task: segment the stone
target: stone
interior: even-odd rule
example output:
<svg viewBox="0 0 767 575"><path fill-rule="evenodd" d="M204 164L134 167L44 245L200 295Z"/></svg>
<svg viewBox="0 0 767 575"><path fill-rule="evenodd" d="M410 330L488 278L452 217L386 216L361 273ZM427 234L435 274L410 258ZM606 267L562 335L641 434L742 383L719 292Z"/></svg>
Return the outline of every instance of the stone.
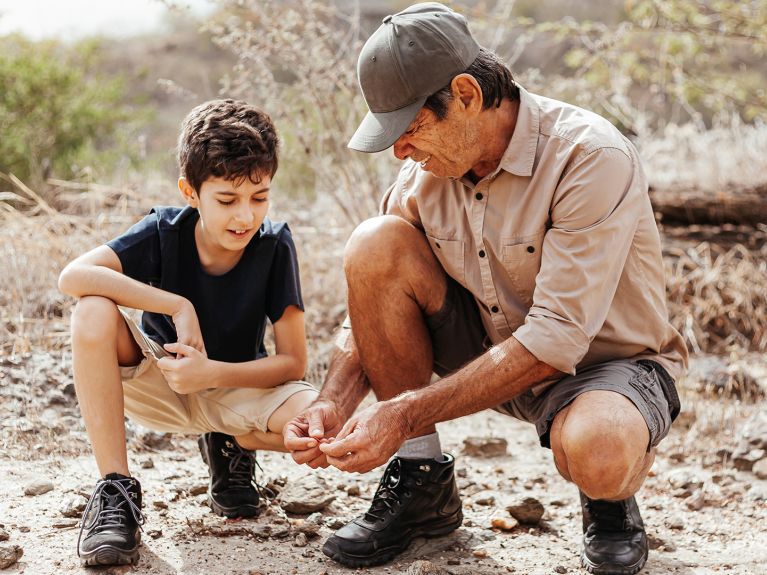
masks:
<svg viewBox="0 0 767 575"><path fill-rule="evenodd" d="M466 437L463 442L463 453L470 456L488 458L506 455L508 443L506 439L501 438L483 437Z"/></svg>
<svg viewBox="0 0 767 575"><path fill-rule="evenodd" d="M24 489L24 494L27 496L38 496L44 494L53 490L54 486L52 482L43 479L34 481L26 485Z"/></svg>
<svg viewBox="0 0 767 575"><path fill-rule="evenodd" d="M760 479L767 479L767 458L764 458L755 463L752 468L752 472Z"/></svg>
<svg viewBox="0 0 767 575"><path fill-rule="evenodd" d="M335 500L336 496L330 489L324 481L319 478L311 477L307 477L289 483L280 494L280 505L283 510L289 513L302 514L310 514L322 510Z"/></svg>
<svg viewBox="0 0 767 575"><path fill-rule="evenodd" d="M496 499L495 494L491 492L487 491L481 491L473 496L473 500L477 505L486 506L490 506L494 504Z"/></svg>
<svg viewBox="0 0 767 575"><path fill-rule="evenodd" d="M535 526L539 524L544 513L544 506L535 498L531 497L527 497L520 503L514 504L506 507L506 510L518 521L523 524Z"/></svg>
<svg viewBox="0 0 767 575"><path fill-rule="evenodd" d="M477 558L485 558L488 556L488 552L484 549L474 549L476 550L472 551L472 555Z"/></svg>
<svg viewBox="0 0 767 575"><path fill-rule="evenodd" d="M513 530L519 526L519 522L512 517L492 517L491 520L491 527L497 529L508 532Z"/></svg>
<svg viewBox="0 0 767 575"><path fill-rule="evenodd" d="M320 524L314 521L310 521L308 517L306 520L296 520L293 524L293 530L298 533L304 534L306 537L311 538L317 536L319 533L321 526Z"/></svg>
<svg viewBox="0 0 767 575"><path fill-rule="evenodd" d="M346 489L346 493L351 496L357 497L360 496L361 492L360 486L357 484L352 484Z"/></svg>
<svg viewBox="0 0 767 575"><path fill-rule="evenodd" d="M555 572L559 574L563 574L567 573L567 569L563 566L561 566L561 565L554 568Z"/></svg>
<svg viewBox="0 0 767 575"><path fill-rule="evenodd" d="M331 517L326 520L325 523L327 527L333 530L337 530L344 526L347 522L347 520L341 518L335 517Z"/></svg>
<svg viewBox="0 0 767 575"><path fill-rule="evenodd" d="M162 537L163 533L162 530L156 529L152 530L148 530L147 535L153 539L157 539L161 537Z"/></svg>
<svg viewBox="0 0 767 575"><path fill-rule="evenodd" d="M306 534L304 533L298 533L295 538L293 544L296 547L306 547L308 544L308 539Z"/></svg>
<svg viewBox="0 0 767 575"><path fill-rule="evenodd" d="M667 527L674 530L682 530L685 528L685 524L683 518L679 516L675 516L668 519L666 523Z"/></svg>
<svg viewBox="0 0 767 575"><path fill-rule="evenodd" d="M172 445L172 433L160 433L152 431L146 431L137 438L142 446L154 450L162 450L170 448Z"/></svg>
<svg viewBox="0 0 767 575"><path fill-rule="evenodd" d="M19 559L23 556L23 549L17 545L2 545L0 548L0 569L6 569L17 563Z"/></svg>
<svg viewBox="0 0 767 575"><path fill-rule="evenodd" d="M140 461L140 467L143 469L151 469L155 467L154 461L150 458L145 458Z"/></svg>
<svg viewBox="0 0 767 575"><path fill-rule="evenodd" d="M706 503L705 498L701 490L697 490L689 497L684 501L688 509L692 511L698 511L704 507Z"/></svg>
<svg viewBox="0 0 767 575"><path fill-rule="evenodd" d="M84 511L88 501L86 498L79 494L76 494L66 498L60 508L61 515L68 518L80 518Z"/></svg>
<svg viewBox="0 0 767 575"><path fill-rule="evenodd" d="M412 563L408 568L406 575L449 575L449 573L443 569L429 561L423 560L419 560Z"/></svg>
<svg viewBox="0 0 767 575"><path fill-rule="evenodd" d="M0 542L6 541L9 539L9 535L7 531L5 529L1 528L0 529Z"/></svg>
<svg viewBox="0 0 767 575"><path fill-rule="evenodd" d="M754 465L761 460L764 459L767 454L764 449L758 448L740 451L733 454L733 464L735 468L741 471L752 471Z"/></svg>
<svg viewBox="0 0 767 575"><path fill-rule="evenodd" d="M750 488L746 494L747 498L752 501L767 501L767 487L760 485L755 485Z"/></svg>
<svg viewBox="0 0 767 575"><path fill-rule="evenodd" d="M696 489L700 489L703 485L703 480L697 475L695 471L686 468L682 468L670 472L667 477L669 483L674 489L689 490L693 491Z"/></svg>
<svg viewBox="0 0 767 575"><path fill-rule="evenodd" d="M195 496L199 495L206 494L208 489L208 484L199 484L188 488L188 492L191 496Z"/></svg>

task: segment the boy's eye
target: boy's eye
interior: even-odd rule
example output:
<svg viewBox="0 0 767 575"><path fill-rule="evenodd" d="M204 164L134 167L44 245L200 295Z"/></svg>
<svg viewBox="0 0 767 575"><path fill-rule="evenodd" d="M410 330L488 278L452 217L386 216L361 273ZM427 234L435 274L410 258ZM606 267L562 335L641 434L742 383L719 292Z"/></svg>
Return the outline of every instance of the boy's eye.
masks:
<svg viewBox="0 0 767 575"><path fill-rule="evenodd" d="M232 205L234 202L234 200L230 200L226 201L222 200L217 200L219 204L226 206Z"/></svg>

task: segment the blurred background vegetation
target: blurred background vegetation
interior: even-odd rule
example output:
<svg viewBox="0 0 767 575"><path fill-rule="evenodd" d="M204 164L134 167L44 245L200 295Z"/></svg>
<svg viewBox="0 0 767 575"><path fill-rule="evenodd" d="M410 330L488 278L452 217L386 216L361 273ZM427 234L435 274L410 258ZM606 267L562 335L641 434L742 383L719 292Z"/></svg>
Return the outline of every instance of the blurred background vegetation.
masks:
<svg viewBox="0 0 767 575"><path fill-rule="evenodd" d="M274 216L288 219L298 232L307 300L315 303L308 322L323 343L344 312L340 257L344 241L353 225L376 212L378 200L395 174L397 163L388 152L370 155L350 152L345 145L366 109L356 83L356 60L362 43L386 15L410 5L410 0L213 0L213 10L203 19L170 0L162 0L170 11L165 31L118 39L104 35L72 40L33 41L15 34L0 38L0 214L3 224L0 266L8 272L0 288L2 346L17 349L32 346L34 321L66 316L69 304L55 289L55 276L67 260L120 230L155 203L176 203L174 146L180 120L196 104L215 97L241 97L261 106L274 117L283 140L281 167L275 182ZM767 350L766 210L767 88L767 0L465 0L445 2L466 15L480 43L498 52L509 64L517 80L530 91L571 102L605 115L637 144L645 160L664 237L672 318L694 351ZM24 231L38 224L41 214L47 221L38 244L32 246ZM66 340L63 323L57 341Z"/></svg>

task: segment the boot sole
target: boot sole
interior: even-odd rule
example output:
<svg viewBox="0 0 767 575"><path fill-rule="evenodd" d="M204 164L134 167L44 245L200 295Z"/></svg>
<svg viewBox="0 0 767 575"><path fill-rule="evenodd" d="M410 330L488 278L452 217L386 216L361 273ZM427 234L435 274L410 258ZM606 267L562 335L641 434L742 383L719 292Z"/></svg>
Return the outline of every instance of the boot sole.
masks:
<svg viewBox="0 0 767 575"><path fill-rule="evenodd" d="M601 563L597 564L593 563L586 556L584 551L581 555L581 564L587 571L593 575L634 575L640 571L644 566L648 558L648 554L646 554L638 561L631 565L619 566Z"/></svg>
<svg viewBox="0 0 767 575"><path fill-rule="evenodd" d="M138 546L131 550L124 550L109 545L105 545L87 553L80 553L81 562L83 566L97 566L120 565L134 565L138 563L140 556Z"/></svg>
<svg viewBox="0 0 767 575"><path fill-rule="evenodd" d="M409 537L397 545L378 550L374 554L365 556L353 555L343 552L332 538L328 539L323 546L322 551L326 556L343 565L350 567L366 567L380 565L388 562L406 550L413 540L418 537L431 538L447 535L461 526L463 518L463 512L459 510L456 520L446 525L435 528L415 530Z"/></svg>

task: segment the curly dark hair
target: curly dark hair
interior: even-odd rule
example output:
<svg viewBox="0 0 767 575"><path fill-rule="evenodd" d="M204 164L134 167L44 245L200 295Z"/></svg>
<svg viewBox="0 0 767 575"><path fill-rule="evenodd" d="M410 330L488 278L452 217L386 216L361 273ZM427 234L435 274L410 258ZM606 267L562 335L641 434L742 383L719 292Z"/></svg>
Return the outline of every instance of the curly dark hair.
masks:
<svg viewBox="0 0 767 575"><path fill-rule="evenodd" d="M483 109L487 109L492 106L499 107L504 97L513 101L519 99L519 89L514 80L511 71L495 53L485 48L480 48L480 53L463 73L472 75L477 81L482 91L483 99ZM450 82L448 84L430 96L423 105L434 113L440 121L447 115L447 106L453 97Z"/></svg>
<svg viewBox="0 0 767 575"><path fill-rule="evenodd" d="M242 181L246 178L257 184L265 176L273 177L278 167L278 157L279 139L270 117L259 109L243 101L227 99L208 101L194 108L183 121L178 142L178 160L181 177L185 177L199 194L201 184L211 177Z"/></svg>

